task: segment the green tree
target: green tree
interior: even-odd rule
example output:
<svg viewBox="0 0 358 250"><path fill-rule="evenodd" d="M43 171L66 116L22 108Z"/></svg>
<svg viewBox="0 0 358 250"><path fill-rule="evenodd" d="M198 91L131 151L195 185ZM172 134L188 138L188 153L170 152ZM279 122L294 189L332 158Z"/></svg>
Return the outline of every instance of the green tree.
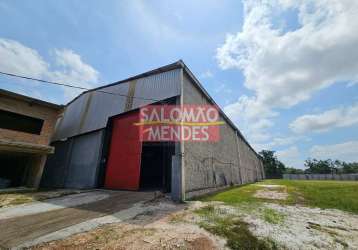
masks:
<svg viewBox="0 0 358 250"><path fill-rule="evenodd" d="M305 173L312 174L325 174L336 173L337 171L336 169L333 161L329 159L325 160L310 159L310 158L306 160L304 164L307 169L306 168Z"/></svg>
<svg viewBox="0 0 358 250"><path fill-rule="evenodd" d="M286 167L285 172L283 173L288 174L304 174L304 170L300 169L298 169L290 167Z"/></svg>
<svg viewBox="0 0 358 250"><path fill-rule="evenodd" d="M341 163L342 167L342 170L341 168L342 173L346 173L349 174L354 173L358 173L358 162L354 162L350 163L343 162Z"/></svg>
<svg viewBox="0 0 358 250"><path fill-rule="evenodd" d="M279 161L275 155L275 151L266 150L262 150L259 154L262 158L265 171L266 178L282 178L282 176L285 171L285 165L281 162Z"/></svg>

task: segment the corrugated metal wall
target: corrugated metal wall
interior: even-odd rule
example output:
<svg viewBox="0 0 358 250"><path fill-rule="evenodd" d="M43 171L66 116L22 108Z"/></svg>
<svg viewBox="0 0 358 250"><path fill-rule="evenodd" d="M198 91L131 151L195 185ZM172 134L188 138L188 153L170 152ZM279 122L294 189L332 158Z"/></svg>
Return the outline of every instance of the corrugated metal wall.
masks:
<svg viewBox="0 0 358 250"><path fill-rule="evenodd" d="M68 162L70 158L70 152L71 152L70 148L72 140L70 139L66 141L61 141L50 144L55 147L55 154L50 154L47 159L42 176L40 184L40 187L63 188L64 186Z"/></svg>
<svg viewBox="0 0 358 250"><path fill-rule="evenodd" d="M41 182L41 187L70 188L93 188L97 187L98 177L102 148L102 143L105 130L100 130L83 135L70 138L68 140L55 142L51 145L55 146L55 154L48 157Z"/></svg>
<svg viewBox="0 0 358 250"><path fill-rule="evenodd" d="M128 98L122 96L109 94L97 91L88 92L82 95L67 106L62 118L59 121L54 135L51 141L56 141L100 129L105 128L109 117L122 113L125 111L136 109L147 104L156 102L155 100L161 100L180 95L180 69L177 69L165 72L134 80L99 89L101 91L125 95L133 95L131 92L134 87L134 93L134 97L130 103L130 107L128 107ZM145 100L140 98L150 99L154 100ZM131 90L130 85L134 85Z"/></svg>
<svg viewBox="0 0 358 250"><path fill-rule="evenodd" d="M57 124L55 133L52 139L52 145L55 146L55 154L48 158L41 184L41 186L46 187L87 188L92 188L97 186L103 141L104 134L109 118L127 111L136 109L147 104L153 103L157 100L163 100L180 95L180 75L181 69L175 69L173 70L109 86L95 91L87 92L80 96L67 106L62 116ZM133 96L139 98L132 98L127 96ZM108 92L113 94L103 93Z"/></svg>
<svg viewBox="0 0 358 250"><path fill-rule="evenodd" d="M64 186L68 188L92 188L97 187L97 179L99 170L101 155L103 135L104 135L104 130L99 131L95 132L73 138L73 144L71 148L71 157L67 169L67 174L65 184Z"/></svg>

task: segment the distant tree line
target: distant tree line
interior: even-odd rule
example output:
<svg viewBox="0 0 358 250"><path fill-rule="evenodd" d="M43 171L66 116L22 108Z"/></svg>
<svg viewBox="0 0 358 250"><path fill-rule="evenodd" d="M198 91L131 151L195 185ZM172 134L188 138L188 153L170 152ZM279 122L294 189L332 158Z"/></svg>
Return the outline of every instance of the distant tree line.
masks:
<svg viewBox="0 0 358 250"><path fill-rule="evenodd" d="M266 178L282 178L284 174L345 174L358 173L358 162L354 162L348 163L343 161L327 159L328 160L320 160L308 158L304 163L305 169L299 169L291 167L288 167L280 161L277 158L274 151L266 150L262 150L259 154L262 158L266 176Z"/></svg>

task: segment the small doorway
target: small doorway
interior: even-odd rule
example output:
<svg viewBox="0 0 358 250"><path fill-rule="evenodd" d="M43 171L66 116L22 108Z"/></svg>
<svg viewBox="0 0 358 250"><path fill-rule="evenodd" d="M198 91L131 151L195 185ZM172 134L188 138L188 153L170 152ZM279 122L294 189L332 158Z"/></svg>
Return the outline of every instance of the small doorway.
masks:
<svg viewBox="0 0 358 250"><path fill-rule="evenodd" d="M26 179L28 171L28 162L32 159L27 155L25 155L16 153L12 153L0 153L0 160L1 164L0 173L0 188L5 188L22 186L26 185Z"/></svg>
<svg viewBox="0 0 358 250"><path fill-rule="evenodd" d="M140 175L140 189L159 189L168 194L171 190L171 167L172 157L175 151L174 143L170 142L145 142L142 146L141 166Z"/></svg>

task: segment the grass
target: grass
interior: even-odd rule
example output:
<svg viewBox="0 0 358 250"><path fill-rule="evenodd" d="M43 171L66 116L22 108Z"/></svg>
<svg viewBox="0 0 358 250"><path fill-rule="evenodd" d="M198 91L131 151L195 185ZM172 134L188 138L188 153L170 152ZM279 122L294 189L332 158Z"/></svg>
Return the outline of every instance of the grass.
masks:
<svg viewBox="0 0 358 250"><path fill-rule="evenodd" d="M234 206L245 214L255 215L270 224L283 224L285 220L285 215L274 209L264 206L262 202L266 202L277 203L285 205L291 205L298 204L325 209L337 209L358 214L358 182L338 181L314 181L292 180L266 180L257 184L250 184L232 188L226 190L218 193L200 198L201 201L221 201L228 205ZM227 246L232 249L276 249L277 245L269 239L258 238L250 232L248 224L243 221L243 215L230 214L223 212L214 204L195 211L203 218L199 226L212 233L227 239ZM287 200L279 200L258 198L254 196L257 191L263 189L278 192L287 192L288 196ZM310 223L310 228L329 234L336 239L336 241L344 247L349 246L345 242L337 238L334 230L324 227L314 223ZM265 187L261 185L281 185L281 187Z"/></svg>
<svg viewBox="0 0 358 250"><path fill-rule="evenodd" d="M1 193L0 196L0 208L9 207L11 206L23 204L31 202L38 201L47 200L45 199L60 197L66 195L74 194L78 193L78 191L72 190L41 190L37 191L31 190L32 191L13 192L5 193Z"/></svg>
<svg viewBox="0 0 358 250"><path fill-rule="evenodd" d="M273 224L279 224L283 222L285 217L286 216L278 212L273 209L268 208L264 208L263 213L263 219L267 222Z"/></svg>
<svg viewBox="0 0 358 250"><path fill-rule="evenodd" d="M221 201L226 203L229 204L250 203L255 202L261 200L254 197L253 196L258 189L259 191L260 187L259 186L252 184L248 184L250 185L245 185L228 189L225 191L217 193L213 195L205 196L200 199L202 201Z"/></svg>
<svg viewBox="0 0 358 250"><path fill-rule="evenodd" d="M285 190L288 192L289 196L286 201L255 198L254 195L256 191L263 188L255 184L251 184L233 188L227 190L219 193L201 198L201 201L221 201L233 205L237 205L247 203L255 205L257 203L262 201L280 203L288 205L299 204L326 209L328 208L337 209L358 214L358 182L340 181L316 181L294 180L265 180L259 184L273 184L285 186Z"/></svg>
<svg viewBox="0 0 358 250"><path fill-rule="evenodd" d="M239 249L258 249L262 250L271 249L278 249L275 243L268 239L260 239L253 235L250 231L247 223L243 221L236 217L229 216L225 216L212 206L208 206L194 211L198 214L204 219L200 224L201 227L210 232L216 235L223 237L227 239L227 247L234 250Z"/></svg>
<svg viewBox="0 0 358 250"><path fill-rule="evenodd" d="M283 185L287 186L290 194L297 203L302 203L309 206L322 208L324 209L328 208L337 209L354 213L358 215L358 182L342 181L316 181L294 180L267 180L263 183L268 184L272 184ZM300 201L300 196L302 196L304 200Z"/></svg>

